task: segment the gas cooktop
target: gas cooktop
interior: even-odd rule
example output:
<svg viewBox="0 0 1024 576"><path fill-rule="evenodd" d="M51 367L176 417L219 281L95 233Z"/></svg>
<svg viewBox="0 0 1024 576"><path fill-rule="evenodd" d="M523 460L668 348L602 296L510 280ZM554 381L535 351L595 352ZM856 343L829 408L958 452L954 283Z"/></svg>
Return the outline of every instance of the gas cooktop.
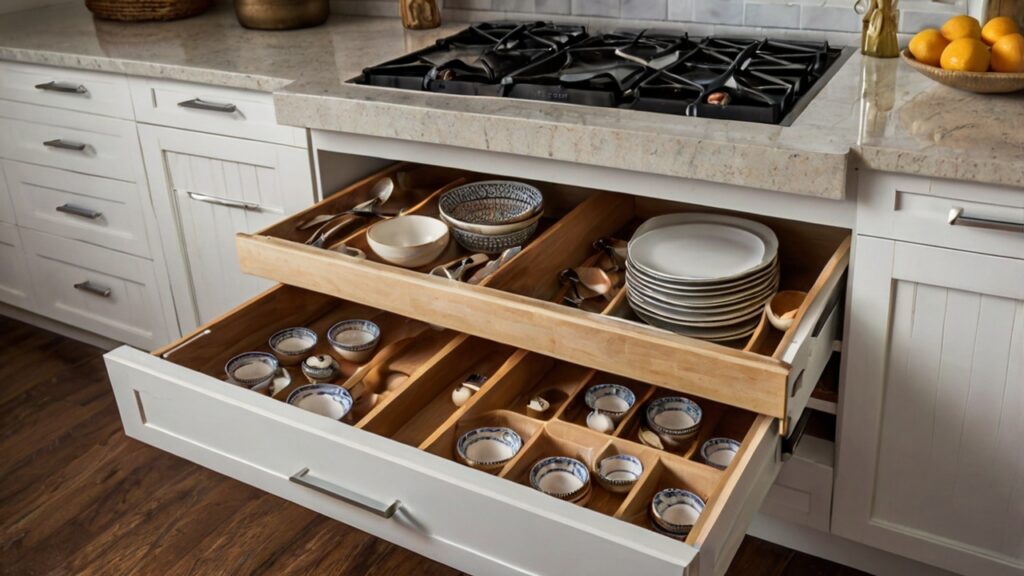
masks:
<svg viewBox="0 0 1024 576"><path fill-rule="evenodd" d="M364 69L356 83L432 92L564 102L581 105L624 108L690 116L788 125L819 89L843 52L825 42L786 41L763 38L717 37L692 37L680 32L623 31L590 35L583 26L540 22L497 22L472 25L452 36L438 40L436 44L391 61Z"/></svg>

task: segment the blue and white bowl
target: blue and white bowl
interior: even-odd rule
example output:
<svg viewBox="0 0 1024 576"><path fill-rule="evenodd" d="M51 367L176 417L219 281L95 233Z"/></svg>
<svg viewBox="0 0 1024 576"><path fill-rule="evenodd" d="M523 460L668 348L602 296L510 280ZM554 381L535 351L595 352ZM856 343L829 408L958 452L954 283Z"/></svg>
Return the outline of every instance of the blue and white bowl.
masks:
<svg viewBox="0 0 1024 576"><path fill-rule="evenodd" d="M660 491L653 497L650 510L652 518L655 524L670 535L685 537L691 530L705 507L705 502L697 495L687 490L676 488L668 488Z"/></svg>
<svg viewBox="0 0 1024 576"><path fill-rule="evenodd" d="M573 501L581 499L588 491L590 484L590 474L587 466L575 458L560 456L542 458L533 467L530 473L530 483L533 488L551 496L564 500Z"/></svg>
<svg viewBox="0 0 1024 576"><path fill-rule="evenodd" d="M378 325L368 320L347 320L335 324L329 329L327 334L328 340L334 350L346 360L357 363L364 362L372 355L380 340L381 331Z"/></svg>
<svg viewBox="0 0 1024 576"><path fill-rule="evenodd" d="M617 422L636 402L636 396L630 389L625 386L617 384L599 384L589 388L586 392L584 398L586 404L590 409L607 415Z"/></svg>
<svg viewBox="0 0 1024 576"><path fill-rule="evenodd" d="M493 180L470 183L452 189L440 196L438 205L441 218L452 227L470 233L488 236L507 234L525 228L531 220L536 221L543 209L543 194L535 187L522 182Z"/></svg>
<svg viewBox="0 0 1024 576"><path fill-rule="evenodd" d="M728 438L711 438L702 445L700 452L702 460L709 465L718 469L725 470L739 451L741 445L738 441Z"/></svg>
<svg viewBox="0 0 1024 576"><path fill-rule="evenodd" d="M353 404L353 399L348 390L341 386L333 384L310 384L298 388L289 394L286 400L287 403L335 420L340 420L348 414Z"/></svg>
<svg viewBox="0 0 1024 576"><path fill-rule="evenodd" d="M231 383L253 390L261 391L269 386L279 368L279 362L274 355L264 352L257 352L253 351L240 354L230 359L225 366L225 371Z"/></svg>
<svg viewBox="0 0 1024 576"><path fill-rule="evenodd" d="M525 227L510 232L498 234L481 234L452 226L451 233L457 242L467 250L489 254L499 253L507 249L524 245L535 234L540 220L535 218Z"/></svg>
<svg viewBox="0 0 1024 576"><path fill-rule="evenodd" d="M291 366L299 363L312 352L318 341L318 337L315 331L304 327L294 327L281 330L273 334L268 341L269 346L282 365Z"/></svg>
<svg viewBox="0 0 1024 576"><path fill-rule="evenodd" d="M602 459L595 468L595 474L599 484L610 492L619 493L627 493L642 475L644 470L643 464L639 458L626 454L617 454Z"/></svg>
<svg viewBox="0 0 1024 576"><path fill-rule="evenodd" d="M326 383L334 380L338 377L340 372L338 363L332 356L325 354L323 355L314 355L304 359L301 365L301 370L303 374L311 384Z"/></svg>
<svg viewBox="0 0 1024 576"><path fill-rule="evenodd" d="M488 471L500 469L510 460L517 455L523 445L523 439L513 430L506 427L485 427L471 430L462 435L458 440L456 446L457 456L462 463L475 468Z"/></svg>
<svg viewBox="0 0 1024 576"><path fill-rule="evenodd" d="M646 420L648 427L662 438L676 441L687 439L695 435L699 429L702 417L702 410L696 403L686 397L677 396L659 398L648 405L646 412Z"/></svg>

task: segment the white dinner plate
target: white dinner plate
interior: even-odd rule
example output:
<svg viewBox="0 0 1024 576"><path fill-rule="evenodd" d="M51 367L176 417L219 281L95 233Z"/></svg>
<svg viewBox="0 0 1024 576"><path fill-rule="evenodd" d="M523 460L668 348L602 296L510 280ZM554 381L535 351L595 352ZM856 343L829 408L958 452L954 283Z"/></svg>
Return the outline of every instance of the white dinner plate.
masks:
<svg viewBox="0 0 1024 576"><path fill-rule="evenodd" d="M633 265L654 277L670 281L683 281L694 284L707 283L721 283L727 280L740 278L769 266L775 260L778 249L777 238L770 228L754 221L730 216L698 213L682 213L659 216L650 219L640 226L628 244L628 258Z"/></svg>
<svg viewBox="0 0 1024 576"><path fill-rule="evenodd" d="M726 318L741 315L745 312L762 308L765 303L773 297L777 290L777 284L770 286L765 290L751 295L741 300L722 304L712 307L694 307L672 302L662 301L635 287L627 285L628 295L651 311L682 320L695 320L716 317Z"/></svg>
<svg viewBox="0 0 1024 576"><path fill-rule="evenodd" d="M626 269L633 275L653 287L684 295L697 294L708 292L723 292L733 291L763 280L780 270L777 260L769 263L769 265L742 276L721 282L710 282L702 281L697 283L683 280L668 280L658 277L639 267L634 263L626 261Z"/></svg>
<svg viewBox="0 0 1024 576"><path fill-rule="evenodd" d="M709 315L696 313L681 312L654 306L637 297L633 292L628 292L627 300L634 311L640 310L649 315L665 321L685 326L697 328L708 328L732 326L746 321L759 315L763 310L764 302L755 303L751 306L742 310Z"/></svg>
<svg viewBox="0 0 1024 576"><path fill-rule="evenodd" d="M717 307L753 298L762 293L773 290L779 285L779 275L774 273L755 283L737 288L730 288L723 292L707 291L691 294L683 294L666 290L657 285L652 284L627 270L626 277L626 283L645 295L668 305L678 305L690 308Z"/></svg>
<svg viewBox="0 0 1024 576"><path fill-rule="evenodd" d="M760 316L755 316L753 320L731 326L711 328L695 328L664 320L648 314L637 308L632 309L640 319L653 326L685 336L715 342L725 342L749 337L755 330L760 320Z"/></svg>

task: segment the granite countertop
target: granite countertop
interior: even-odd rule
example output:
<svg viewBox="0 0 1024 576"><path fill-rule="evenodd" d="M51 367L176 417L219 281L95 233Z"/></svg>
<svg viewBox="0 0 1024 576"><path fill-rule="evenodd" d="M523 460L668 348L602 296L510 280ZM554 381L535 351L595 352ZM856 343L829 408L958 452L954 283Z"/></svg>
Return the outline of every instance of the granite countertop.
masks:
<svg viewBox="0 0 1024 576"><path fill-rule="evenodd" d="M325 26L290 32L253 32L239 26L229 5L219 5L201 17L166 23L124 24L95 20L83 7L63 5L0 15L0 59L164 78L273 92L279 122L298 126L412 140L582 163L830 198L845 197L849 170L858 167L1024 188L1024 95L974 95L937 85L897 60L875 60L854 53L791 126L786 127L519 100L454 96L346 84L365 67L421 48L465 25L453 22L433 31L405 31L397 18L332 17Z"/></svg>

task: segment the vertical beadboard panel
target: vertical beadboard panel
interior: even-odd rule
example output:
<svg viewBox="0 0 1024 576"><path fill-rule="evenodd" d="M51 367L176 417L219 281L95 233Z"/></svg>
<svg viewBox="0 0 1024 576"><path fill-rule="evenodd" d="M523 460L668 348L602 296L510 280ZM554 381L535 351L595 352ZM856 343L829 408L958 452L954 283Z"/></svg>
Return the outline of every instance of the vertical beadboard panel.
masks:
<svg viewBox="0 0 1024 576"><path fill-rule="evenodd" d="M949 539L1010 558L1024 558L1024 422L1024 301L900 280L894 284L889 358L883 395L882 422L872 518L879 521Z"/></svg>

